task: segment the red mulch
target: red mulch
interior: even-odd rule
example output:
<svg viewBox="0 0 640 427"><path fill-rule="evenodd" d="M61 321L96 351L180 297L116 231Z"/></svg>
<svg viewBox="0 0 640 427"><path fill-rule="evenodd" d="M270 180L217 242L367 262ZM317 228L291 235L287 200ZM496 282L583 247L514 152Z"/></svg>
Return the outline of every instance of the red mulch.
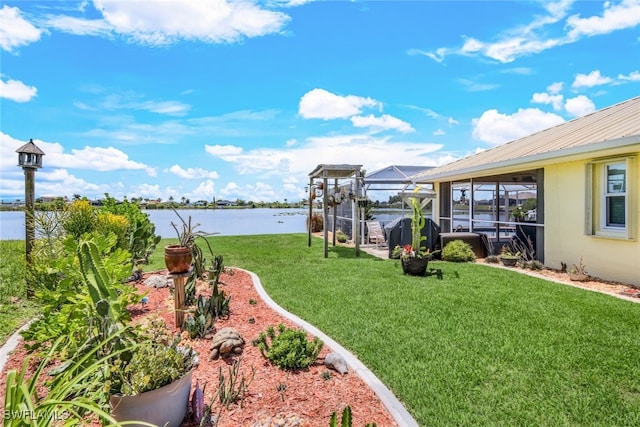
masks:
<svg viewBox="0 0 640 427"><path fill-rule="evenodd" d="M298 327L270 309L259 297L249 274L233 269L233 274L223 273L221 289L231 295L231 313L228 319L218 320L215 325L219 329L228 326L236 328L247 342L241 356L241 371L247 379L251 377L251 368L255 368L255 376L243 401L231 405L229 409L222 409L218 427L253 426L256 421L279 415L298 417L301 421L300 426L328 426L331 415L335 410L339 416L346 405L352 406L354 427L374 422L380 427L397 425L375 394L353 371L343 375L329 370L331 377L326 381L321 374L327 370L322 361L331 350L325 345L316 364L305 370L290 373L271 365L250 342L270 325L277 326L280 322L289 327ZM205 387L205 403L213 403L214 415L221 406L212 399L217 389L219 368L222 367L226 377L233 360L217 360L209 361L210 339L191 339L183 332L183 343L191 345L199 354L199 365L193 372L193 388L196 382ZM141 283L136 285L141 293L148 292L148 304L129 307L134 321L138 321L155 313L162 317L170 328L177 332L173 307L173 298L168 288L160 289L148 288ZM12 354L4 370L19 369L26 354L21 343ZM0 399L4 402L6 371L0 380ZM199 291L207 292L207 284L200 284ZM182 426L193 427L194 423L186 422Z"/></svg>

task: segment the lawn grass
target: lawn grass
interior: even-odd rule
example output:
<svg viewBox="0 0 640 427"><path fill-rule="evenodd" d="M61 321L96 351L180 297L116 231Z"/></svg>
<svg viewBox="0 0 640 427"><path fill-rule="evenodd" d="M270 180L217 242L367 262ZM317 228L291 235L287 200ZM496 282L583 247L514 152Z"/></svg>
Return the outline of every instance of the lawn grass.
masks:
<svg viewBox="0 0 640 427"><path fill-rule="evenodd" d="M352 248L330 247L328 259L323 258L322 241L314 238L312 248L307 247L306 234L290 235L236 236L215 236L210 239L215 252L224 256L225 265L242 267L257 273L268 293L283 307L312 323L353 352L395 393L421 425L445 426L456 425L615 426L640 425L640 375L636 366L640 348L640 305L608 296L541 280L512 271L474 264L436 263L444 272L444 279L403 276L397 261L377 259L364 253L357 259ZM146 271L164 268L162 247L176 239L162 240Z"/></svg>
<svg viewBox="0 0 640 427"><path fill-rule="evenodd" d="M314 239L312 247L308 249L306 235L265 235L240 237L217 236L211 239L215 252L224 255L226 266L240 266L258 274L268 292L279 304L315 325L356 354L398 397L421 425L533 425L540 426L576 425L640 425L640 378L636 364L640 349L640 305L600 294L560 285L507 270L472 264L436 263L444 272L444 279L403 276L397 261L378 259L365 254L355 259L353 249L330 247L329 259L322 258L322 240Z"/></svg>
<svg viewBox="0 0 640 427"><path fill-rule="evenodd" d="M14 241L0 240L0 343L4 343L15 330L21 326L34 316L37 312L37 306L33 301L27 300L26 295L25 266L25 245L24 241L12 240Z"/></svg>

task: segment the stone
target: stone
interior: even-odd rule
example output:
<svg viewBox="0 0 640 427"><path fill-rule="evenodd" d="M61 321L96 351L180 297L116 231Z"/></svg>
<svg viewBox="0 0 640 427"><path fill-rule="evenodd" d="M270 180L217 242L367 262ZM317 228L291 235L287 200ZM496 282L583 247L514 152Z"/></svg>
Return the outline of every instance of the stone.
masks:
<svg viewBox="0 0 640 427"><path fill-rule="evenodd" d="M169 287L170 285L170 279L165 276L161 275L153 275L148 278L144 281L144 285L150 287L158 288L162 288Z"/></svg>
<svg viewBox="0 0 640 427"><path fill-rule="evenodd" d="M330 369L334 370L342 374L348 374L348 367L346 362L343 356L337 353L329 353L325 358L324 362L326 367Z"/></svg>
<svg viewBox="0 0 640 427"><path fill-rule="evenodd" d="M211 360L227 356L231 354L241 354L245 343L244 338L240 335L239 331L234 328L229 327L225 327L216 332L212 339L211 347L210 348L211 352L209 358Z"/></svg>

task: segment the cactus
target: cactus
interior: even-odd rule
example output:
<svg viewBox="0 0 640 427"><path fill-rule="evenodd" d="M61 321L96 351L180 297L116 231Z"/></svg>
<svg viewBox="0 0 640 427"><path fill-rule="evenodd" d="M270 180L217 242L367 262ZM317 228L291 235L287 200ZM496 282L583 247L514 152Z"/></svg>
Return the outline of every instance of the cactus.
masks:
<svg viewBox="0 0 640 427"><path fill-rule="evenodd" d="M346 406L342 413L340 427L352 427L352 411L350 406ZM330 421L330 427L338 427L337 420L337 413L333 411ZM377 427L376 423L369 423L364 427Z"/></svg>

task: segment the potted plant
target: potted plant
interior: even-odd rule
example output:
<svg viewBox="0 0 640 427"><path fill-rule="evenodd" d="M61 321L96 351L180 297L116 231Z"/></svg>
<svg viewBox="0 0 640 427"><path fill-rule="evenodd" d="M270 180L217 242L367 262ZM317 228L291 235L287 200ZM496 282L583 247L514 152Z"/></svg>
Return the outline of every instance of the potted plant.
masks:
<svg viewBox="0 0 640 427"><path fill-rule="evenodd" d="M116 359L110 368L110 400L111 416L119 422L132 421L142 422L160 426L177 427L181 425L187 410L192 380L192 371L197 362L197 354L189 347L179 346L180 336L172 336L161 319L153 319L144 326L129 360Z"/></svg>
<svg viewBox="0 0 640 427"><path fill-rule="evenodd" d="M178 225L172 222L171 223L177 234L179 240L178 244L169 245L165 247L165 264L170 274L178 274L187 273L190 269L192 260L199 250L198 246L195 243L196 238L209 236L210 234L200 231L194 231L200 224L192 224L191 216L188 217L188 221L185 221L175 209L174 210L181 222L180 229Z"/></svg>
<svg viewBox="0 0 640 427"><path fill-rule="evenodd" d="M499 257L503 265L510 267L516 266L517 262L520 260L521 256L520 252L514 252L509 248L507 246L503 246Z"/></svg>
<svg viewBox="0 0 640 427"><path fill-rule="evenodd" d="M411 217L411 244L395 247L392 256L400 258L401 263L404 274L420 276L424 276L426 272L429 260L431 260L434 253L427 250L423 244L428 238L422 235L422 230L426 223L419 201L416 197L411 197L407 200L412 210Z"/></svg>
<svg viewBox="0 0 640 427"><path fill-rule="evenodd" d="M526 213L522 207L523 206L518 206L512 210L511 213L515 222L523 222L525 219L527 214Z"/></svg>
<svg viewBox="0 0 640 427"><path fill-rule="evenodd" d="M569 277L572 281L579 281L583 282L589 280L589 277L585 269L585 265L581 256L578 266L575 263L568 273Z"/></svg>

